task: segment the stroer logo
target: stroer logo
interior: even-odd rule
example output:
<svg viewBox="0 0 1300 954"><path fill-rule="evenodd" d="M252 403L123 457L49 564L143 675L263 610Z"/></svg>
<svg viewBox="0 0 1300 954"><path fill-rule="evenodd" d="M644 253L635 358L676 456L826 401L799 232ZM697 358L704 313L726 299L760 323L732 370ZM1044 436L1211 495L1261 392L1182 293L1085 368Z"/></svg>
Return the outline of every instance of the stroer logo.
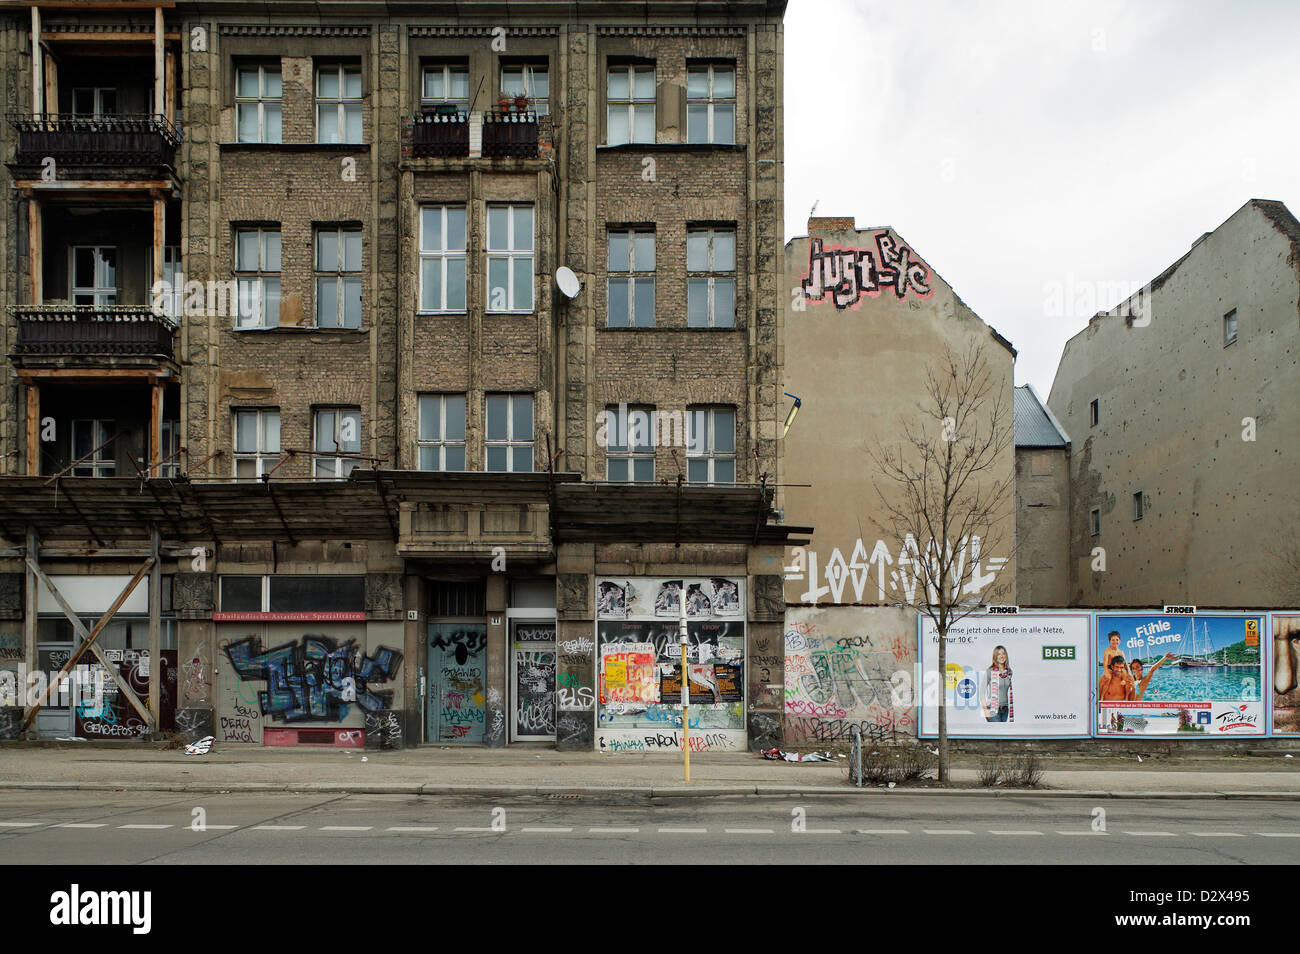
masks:
<svg viewBox="0 0 1300 954"><path fill-rule="evenodd" d="M151 927L151 891L81 891L79 885L74 883L69 892L59 891L52 894L50 920L53 925L79 926L84 925L131 925L134 934L149 934Z"/></svg>
<svg viewBox="0 0 1300 954"><path fill-rule="evenodd" d="M1247 705L1239 705L1235 709L1219 713L1216 717L1217 723L1216 729L1220 732L1225 732L1237 729L1251 729L1256 728L1256 714L1252 712L1247 712Z"/></svg>

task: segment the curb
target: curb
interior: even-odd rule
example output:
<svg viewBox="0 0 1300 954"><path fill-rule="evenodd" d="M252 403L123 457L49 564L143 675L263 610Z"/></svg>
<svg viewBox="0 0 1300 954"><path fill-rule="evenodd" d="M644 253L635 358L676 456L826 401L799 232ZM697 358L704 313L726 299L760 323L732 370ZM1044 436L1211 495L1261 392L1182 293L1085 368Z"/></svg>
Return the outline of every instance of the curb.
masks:
<svg viewBox="0 0 1300 954"><path fill-rule="evenodd" d="M297 784L252 782L186 783L0 782L0 791L79 791L250 794L262 793L357 794L434 796L467 795L494 797L573 795L607 796L628 795L650 798L784 797L846 796L887 797L891 795L954 796L966 798L1068 798L1150 800L1215 800L1219 799L1300 801L1300 792L1217 791L1120 791L1053 789L970 789L843 787L772 786L759 784L655 787L651 786L570 786L490 785L434 783L364 783L308 782Z"/></svg>

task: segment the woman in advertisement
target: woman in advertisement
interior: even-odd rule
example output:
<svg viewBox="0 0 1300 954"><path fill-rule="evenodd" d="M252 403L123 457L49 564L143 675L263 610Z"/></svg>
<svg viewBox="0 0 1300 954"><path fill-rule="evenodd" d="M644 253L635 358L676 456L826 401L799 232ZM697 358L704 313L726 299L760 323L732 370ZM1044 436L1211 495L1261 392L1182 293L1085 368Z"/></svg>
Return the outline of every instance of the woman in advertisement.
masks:
<svg viewBox="0 0 1300 954"><path fill-rule="evenodd" d="M987 722L1011 722L1013 708L1012 673L1006 648L999 644L993 650L991 664L985 674L982 703L985 717Z"/></svg>

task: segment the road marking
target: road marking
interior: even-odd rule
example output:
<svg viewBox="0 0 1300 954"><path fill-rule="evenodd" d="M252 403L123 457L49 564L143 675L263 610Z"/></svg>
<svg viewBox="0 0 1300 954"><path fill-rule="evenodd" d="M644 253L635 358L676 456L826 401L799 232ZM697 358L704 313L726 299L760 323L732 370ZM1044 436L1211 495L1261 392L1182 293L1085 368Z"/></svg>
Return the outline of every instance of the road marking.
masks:
<svg viewBox="0 0 1300 954"><path fill-rule="evenodd" d="M94 829L106 827L106 823L65 823L51 826L51 827L77 829Z"/></svg>
<svg viewBox="0 0 1300 954"><path fill-rule="evenodd" d="M1261 833L1255 833L1262 837L1296 838L1300 837L1300 833L1293 832L1271 833L1267 833L1259 832Z"/></svg>
<svg viewBox="0 0 1300 954"><path fill-rule="evenodd" d="M30 822L4 821L0 823L0 827L35 827L47 824L40 822Z"/></svg>
<svg viewBox="0 0 1300 954"><path fill-rule="evenodd" d="M456 832L469 832L474 833L491 832L495 829L488 827L457 827L453 830Z"/></svg>
<svg viewBox="0 0 1300 954"><path fill-rule="evenodd" d="M956 835L970 835L974 833L969 830L953 829L955 830L922 830L923 834L932 835L947 835L951 834Z"/></svg>
<svg viewBox="0 0 1300 954"><path fill-rule="evenodd" d="M637 827L589 827L587 831L595 833L639 833L640 829Z"/></svg>
<svg viewBox="0 0 1300 954"><path fill-rule="evenodd" d="M276 825L264 824L255 826L254 825L253 830L289 831L303 830L306 826L300 825Z"/></svg>
<svg viewBox="0 0 1300 954"><path fill-rule="evenodd" d="M904 829L868 829L864 830L858 830L858 834L871 835L900 834L908 834L908 831Z"/></svg>
<svg viewBox="0 0 1300 954"><path fill-rule="evenodd" d="M1175 833L1164 831L1125 831L1124 833L1131 836L1146 837L1175 837Z"/></svg>
<svg viewBox="0 0 1300 954"><path fill-rule="evenodd" d="M573 831L573 827L524 827L519 830L525 833L568 833Z"/></svg>
<svg viewBox="0 0 1300 954"><path fill-rule="evenodd" d="M437 826L389 826L386 830L392 832L431 832L439 830Z"/></svg>
<svg viewBox="0 0 1300 954"><path fill-rule="evenodd" d="M807 829L802 832L797 833L814 834L833 834L837 835L843 832L839 829Z"/></svg>
<svg viewBox="0 0 1300 954"><path fill-rule="evenodd" d="M171 824L125 824L117 826L120 829L151 830L156 830L167 829L173 827Z"/></svg>
<svg viewBox="0 0 1300 954"><path fill-rule="evenodd" d="M203 828L195 829L191 828L190 830L198 831L201 832L207 830L234 830L239 828L241 826L235 825L227 825L205 824Z"/></svg>
<svg viewBox="0 0 1300 954"><path fill-rule="evenodd" d="M707 828L691 828L669 827L661 827L658 829L659 833L690 834L700 834L709 832Z"/></svg>
<svg viewBox="0 0 1300 954"><path fill-rule="evenodd" d="M1242 837L1242 833L1220 832L1197 832L1193 831L1188 833L1197 837Z"/></svg>
<svg viewBox="0 0 1300 954"><path fill-rule="evenodd" d="M369 831L373 829L373 826L321 826L321 831Z"/></svg>
<svg viewBox="0 0 1300 954"><path fill-rule="evenodd" d="M1085 831L1073 830L1058 830L1056 833L1063 836L1085 836L1104 835L1108 833L1104 831L1083 830Z"/></svg>
<svg viewBox="0 0 1300 954"><path fill-rule="evenodd" d="M767 828L759 828L755 829L745 828L727 828L723 830L729 834L774 834L773 829Z"/></svg>
<svg viewBox="0 0 1300 954"><path fill-rule="evenodd" d="M990 834L1002 836L1035 836L1042 835L1042 832L1033 830L989 830Z"/></svg>

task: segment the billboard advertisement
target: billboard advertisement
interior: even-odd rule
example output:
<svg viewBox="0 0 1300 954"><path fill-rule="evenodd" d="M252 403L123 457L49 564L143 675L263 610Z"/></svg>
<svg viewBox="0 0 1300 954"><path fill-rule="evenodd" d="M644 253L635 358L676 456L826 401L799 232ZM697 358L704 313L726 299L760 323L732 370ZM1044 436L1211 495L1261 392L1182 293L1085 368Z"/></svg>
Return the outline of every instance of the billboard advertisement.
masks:
<svg viewBox="0 0 1300 954"><path fill-rule="evenodd" d="M1262 614L1219 614L1169 615L1152 613L1098 614L1095 663L1096 727L1097 736L1129 735L1198 738L1265 735L1262 642L1266 617Z"/></svg>
<svg viewBox="0 0 1300 954"><path fill-rule="evenodd" d="M1272 614L1272 621L1272 718L1272 732L1280 736L1300 736L1300 658L1300 614Z"/></svg>
<svg viewBox="0 0 1300 954"><path fill-rule="evenodd" d="M938 691L944 694L950 737L989 738L1087 737L1091 732L1089 684L1090 614L1022 614L1011 616L972 615L955 622L947 632L946 671L941 681L938 676L938 633L933 621L923 616L920 625L920 663L925 676L921 696L921 736L938 735Z"/></svg>

